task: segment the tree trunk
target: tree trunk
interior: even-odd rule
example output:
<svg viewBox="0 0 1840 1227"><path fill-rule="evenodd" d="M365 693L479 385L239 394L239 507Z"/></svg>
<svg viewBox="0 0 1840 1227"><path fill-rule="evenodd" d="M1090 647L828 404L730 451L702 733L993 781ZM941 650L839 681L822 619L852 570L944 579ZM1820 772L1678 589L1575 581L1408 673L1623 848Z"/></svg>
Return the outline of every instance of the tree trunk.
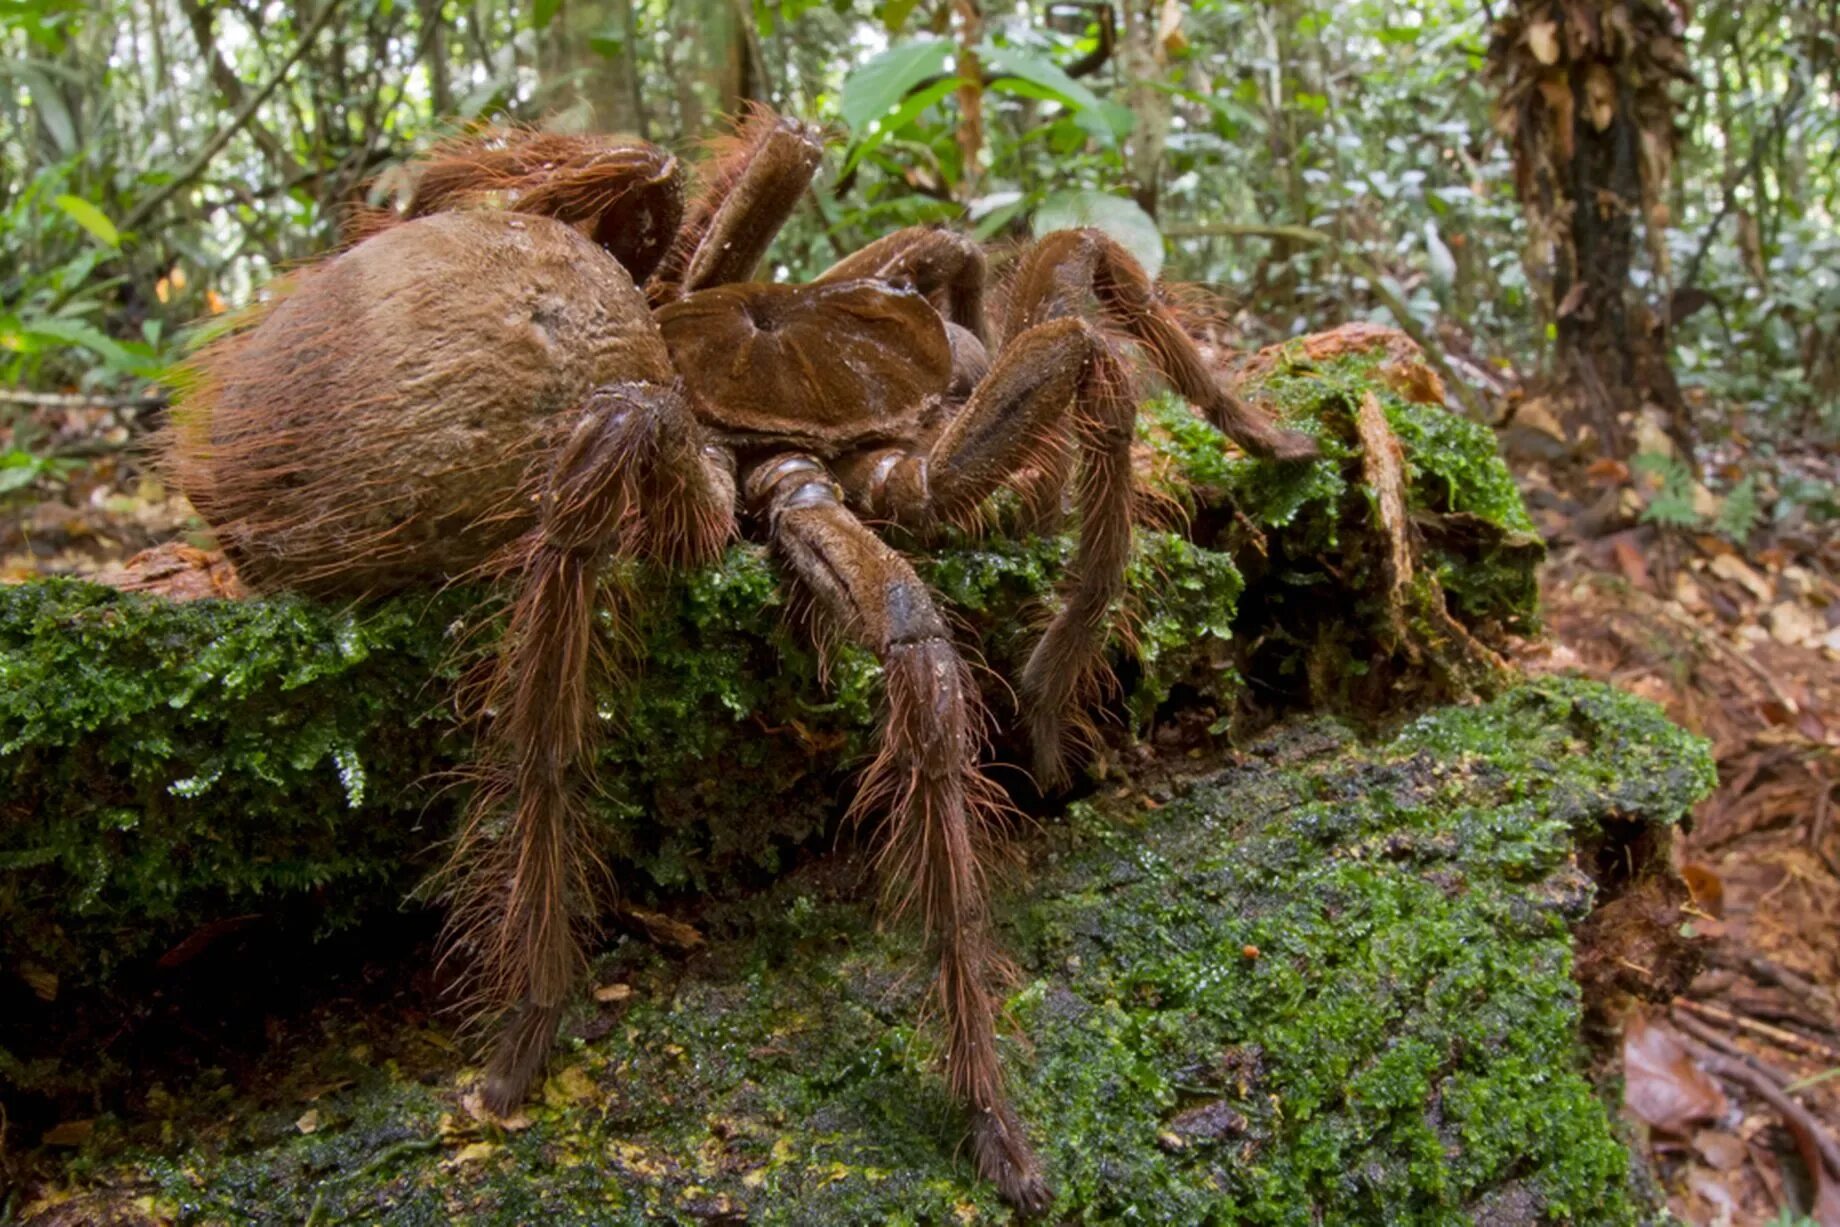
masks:
<svg viewBox="0 0 1840 1227"><path fill-rule="evenodd" d="M1692 432L1669 362L1665 304L1646 301L1632 282L1639 234L1645 231L1659 285L1667 281L1665 195L1676 134L1670 85L1685 74L1685 39L1672 8L1645 0L1519 0L1498 25L1490 51L1490 73L1499 86L1495 122L1513 150L1517 186L1528 226L1527 260L1533 281L1545 287L1556 339L1556 374L1576 424L1595 430L1603 454L1626 458L1633 444L1633 420L1648 404L1660 407L1676 443L1690 455Z"/></svg>

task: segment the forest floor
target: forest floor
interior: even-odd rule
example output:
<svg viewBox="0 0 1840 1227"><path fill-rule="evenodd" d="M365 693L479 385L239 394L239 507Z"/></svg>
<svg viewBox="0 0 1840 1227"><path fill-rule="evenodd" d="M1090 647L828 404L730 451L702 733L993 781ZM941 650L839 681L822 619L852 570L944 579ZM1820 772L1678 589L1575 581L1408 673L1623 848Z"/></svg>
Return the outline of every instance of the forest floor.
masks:
<svg viewBox="0 0 1840 1227"><path fill-rule="evenodd" d="M1688 1223L1745 1225L1796 1221L1787 1209L1809 1206L1819 1227L1840 1227L1840 889L1840 524L1793 517L1752 533L1746 545L1634 523L1625 494L1634 479L1618 466L1594 465L1564 493L1544 459L1521 456L1509 438L1511 461L1553 551L1544 579L1546 634L1522 644L1518 663L1531 672L1578 670L1652 699L1715 746L1721 783L1677 848L1679 868L1694 894L1707 965L1685 995L1631 1022L1622 1047L1627 1110L1678 1215ZM184 531L190 510L132 462L134 427L108 408L53 406L35 414L38 439L80 454L49 498L0 486L1 582L51 574L93 575ZM1834 456L1811 454L1796 461L1823 481L1840 482Z"/></svg>

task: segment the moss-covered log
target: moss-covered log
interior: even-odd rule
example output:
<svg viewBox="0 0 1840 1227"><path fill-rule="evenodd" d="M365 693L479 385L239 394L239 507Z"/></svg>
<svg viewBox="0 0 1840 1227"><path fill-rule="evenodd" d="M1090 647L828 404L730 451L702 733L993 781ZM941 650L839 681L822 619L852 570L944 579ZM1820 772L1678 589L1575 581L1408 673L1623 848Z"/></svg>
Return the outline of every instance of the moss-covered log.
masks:
<svg viewBox="0 0 1840 1227"><path fill-rule="evenodd" d="M344 609L295 599L174 603L83 584L48 583L0 589L0 1088L29 1092L41 1114L131 1083L135 1054L116 1041L140 1030L179 966L249 923L275 933L326 934L393 910L424 880L448 831L474 737L454 696L492 648L498 613L485 595L463 589ZM1131 647L1119 646L1118 745L1177 707L1188 744L1216 741L1248 698L1265 710L1307 700L1361 713L1463 692L1488 672L1487 640L1532 618L1532 559L1525 518L1486 433L1444 413L1434 382L1397 335L1357 327L1265 354L1248 373L1248 385L1322 442L1324 460L1277 467L1236 456L1181 405L1155 404L1142 420L1141 479L1164 527L1142 531L1130 577ZM830 836L871 737L880 679L869 656L845 650L823 668L785 613L779 581L759 547L740 544L716 568L643 577L653 596L632 628L640 674L601 692L608 738L595 816L629 903L758 888ZM1016 722L1001 676L1014 676L1072 553L1068 537L1023 537L1000 527L984 541L951 541L919 562L991 669L985 691L1003 729Z"/></svg>
<svg viewBox="0 0 1840 1227"><path fill-rule="evenodd" d="M257 913L325 931L401 899L423 876L447 826L472 737L457 717L455 686L490 646L495 610L469 590L343 609L294 599L177 604L56 581L0 590L0 979L44 997L110 981L123 964L143 964L223 918ZM1537 544L1488 433L1444 412L1434 382L1398 334L1355 327L1262 354L1248 385L1322 442L1325 460L1288 466L1253 462L1224 450L1219 436L1179 405L1157 404L1143 418L1143 486L1182 508L1174 529L1142 531L1130 583L1134 649L1118 652L1130 731L1142 731L1169 694L1226 715L1248 676L1265 708L1299 699L1396 711L1408 690L1432 697L1463 691L1475 642L1531 621ZM626 888L639 894L761 882L833 824L872 727L880 677L867 655L846 650L823 672L801 633L787 623L778 580L759 547L738 544L718 568L648 580L655 594L637 628L639 675L603 696L610 736L597 810ZM1001 532L924 554L920 565L996 673L1013 677L1072 552L1070 538L1023 539ZM1403 448L1407 524L1387 524L1365 463L1361 408L1372 401ZM1001 725L1013 726L1013 700L994 679L984 688ZM1 1052L0 1077L31 1081ZM1400 576L1394 554L1404 543L1415 572Z"/></svg>
<svg viewBox="0 0 1840 1227"><path fill-rule="evenodd" d="M1444 708L1369 749L1334 720L1295 723L1226 763L1187 763L1187 782L1146 776L1073 809L1027 842L1029 868L1000 897L1001 926L1021 968L1009 1007L1020 1034L1006 1039L1019 1097L1060 1193L1055 1222L1625 1224L1646 1214L1606 1112L1581 1070L1571 929L1605 893L1580 864L1625 865L1625 852L1661 846L1640 836L1679 819L1714 779L1707 750L1645 702L1587 682L1526 684L1483 706ZM984 1223L1008 1218L956 1150L961 1125L927 1070L934 1044L913 1022L921 989L905 934L876 930L854 876L821 861L754 896L710 904L699 917L711 944L685 963L632 939L616 943L595 971L600 990L573 1013L541 1103L508 1129L479 1122L442 1036L381 1018L388 1040L340 1027L317 1047L293 1053L286 1089L263 1102L205 1091L162 1101L164 1125L102 1120L71 1183L47 1194L27 1222L735 1223Z"/></svg>

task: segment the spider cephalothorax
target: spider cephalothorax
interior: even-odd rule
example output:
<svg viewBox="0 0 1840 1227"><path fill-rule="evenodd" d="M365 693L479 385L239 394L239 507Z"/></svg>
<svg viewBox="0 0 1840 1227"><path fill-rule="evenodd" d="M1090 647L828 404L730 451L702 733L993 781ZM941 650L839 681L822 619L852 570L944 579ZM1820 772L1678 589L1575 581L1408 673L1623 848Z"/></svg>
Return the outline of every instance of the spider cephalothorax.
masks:
<svg viewBox="0 0 1840 1227"><path fill-rule="evenodd" d="M1058 606L1019 680L1040 779L1055 785L1107 675L1104 651L1132 537L1133 366L1147 364L1246 450L1268 457L1306 457L1314 447L1242 405L1213 375L1141 267L1096 230L1053 233L1019 258L998 320L986 319L984 258L976 245L943 230L907 229L867 246L806 285L762 285L749 279L816 170L821 144L806 126L761 112L748 119L686 209L676 161L651 146L527 133L489 134L437 147L401 210L365 214L360 242L300 274L240 327L199 352L169 453L174 474L252 585L350 596L480 574L504 586L513 609L486 697L478 782L452 860L450 935L478 968L483 1002L508 1016L484 1086L487 1105L505 1112L528 1091L584 962L579 922L590 913L593 852L577 806L598 722L589 695L597 603L636 598L602 579L612 557L694 566L713 557L743 519L768 542L828 633L852 638L879 656L886 687L880 753L864 775L855 810L881 820L881 865L892 901L918 911L934 963L950 1087L971 1112L977 1167L1020 1207L1042 1208L1049 1194L1005 1093L995 1045L994 953L985 899L989 825L1002 796L982 771L980 701L926 585L860 517L916 528L971 521L994 492L1025 480L1073 489L1080 545Z"/></svg>

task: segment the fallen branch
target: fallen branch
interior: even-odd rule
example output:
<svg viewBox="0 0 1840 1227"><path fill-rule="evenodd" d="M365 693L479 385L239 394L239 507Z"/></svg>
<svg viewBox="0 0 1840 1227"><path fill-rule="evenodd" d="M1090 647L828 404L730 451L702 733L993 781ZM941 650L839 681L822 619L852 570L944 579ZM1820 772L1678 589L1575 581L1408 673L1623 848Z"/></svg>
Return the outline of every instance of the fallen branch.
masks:
<svg viewBox="0 0 1840 1227"><path fill-rule="evenodd" d="M1705 1003L1677 996L1671 1004L1711 1022L1750 1032L1782 1047L1808 1054L1830 1062L1840 1061L1840 1050L1794 1032Z"/></svg>
<svg viewBox="0 0 1840 1227"><path fill-rule="evenodd" d="M117 410L129 409L138 410L161 408L169 404L168 397L162 394L146 394L126 396L105 396L77 393L43 393L17 389L0 389L0 402L55 408L101 408Z"/></svg>

